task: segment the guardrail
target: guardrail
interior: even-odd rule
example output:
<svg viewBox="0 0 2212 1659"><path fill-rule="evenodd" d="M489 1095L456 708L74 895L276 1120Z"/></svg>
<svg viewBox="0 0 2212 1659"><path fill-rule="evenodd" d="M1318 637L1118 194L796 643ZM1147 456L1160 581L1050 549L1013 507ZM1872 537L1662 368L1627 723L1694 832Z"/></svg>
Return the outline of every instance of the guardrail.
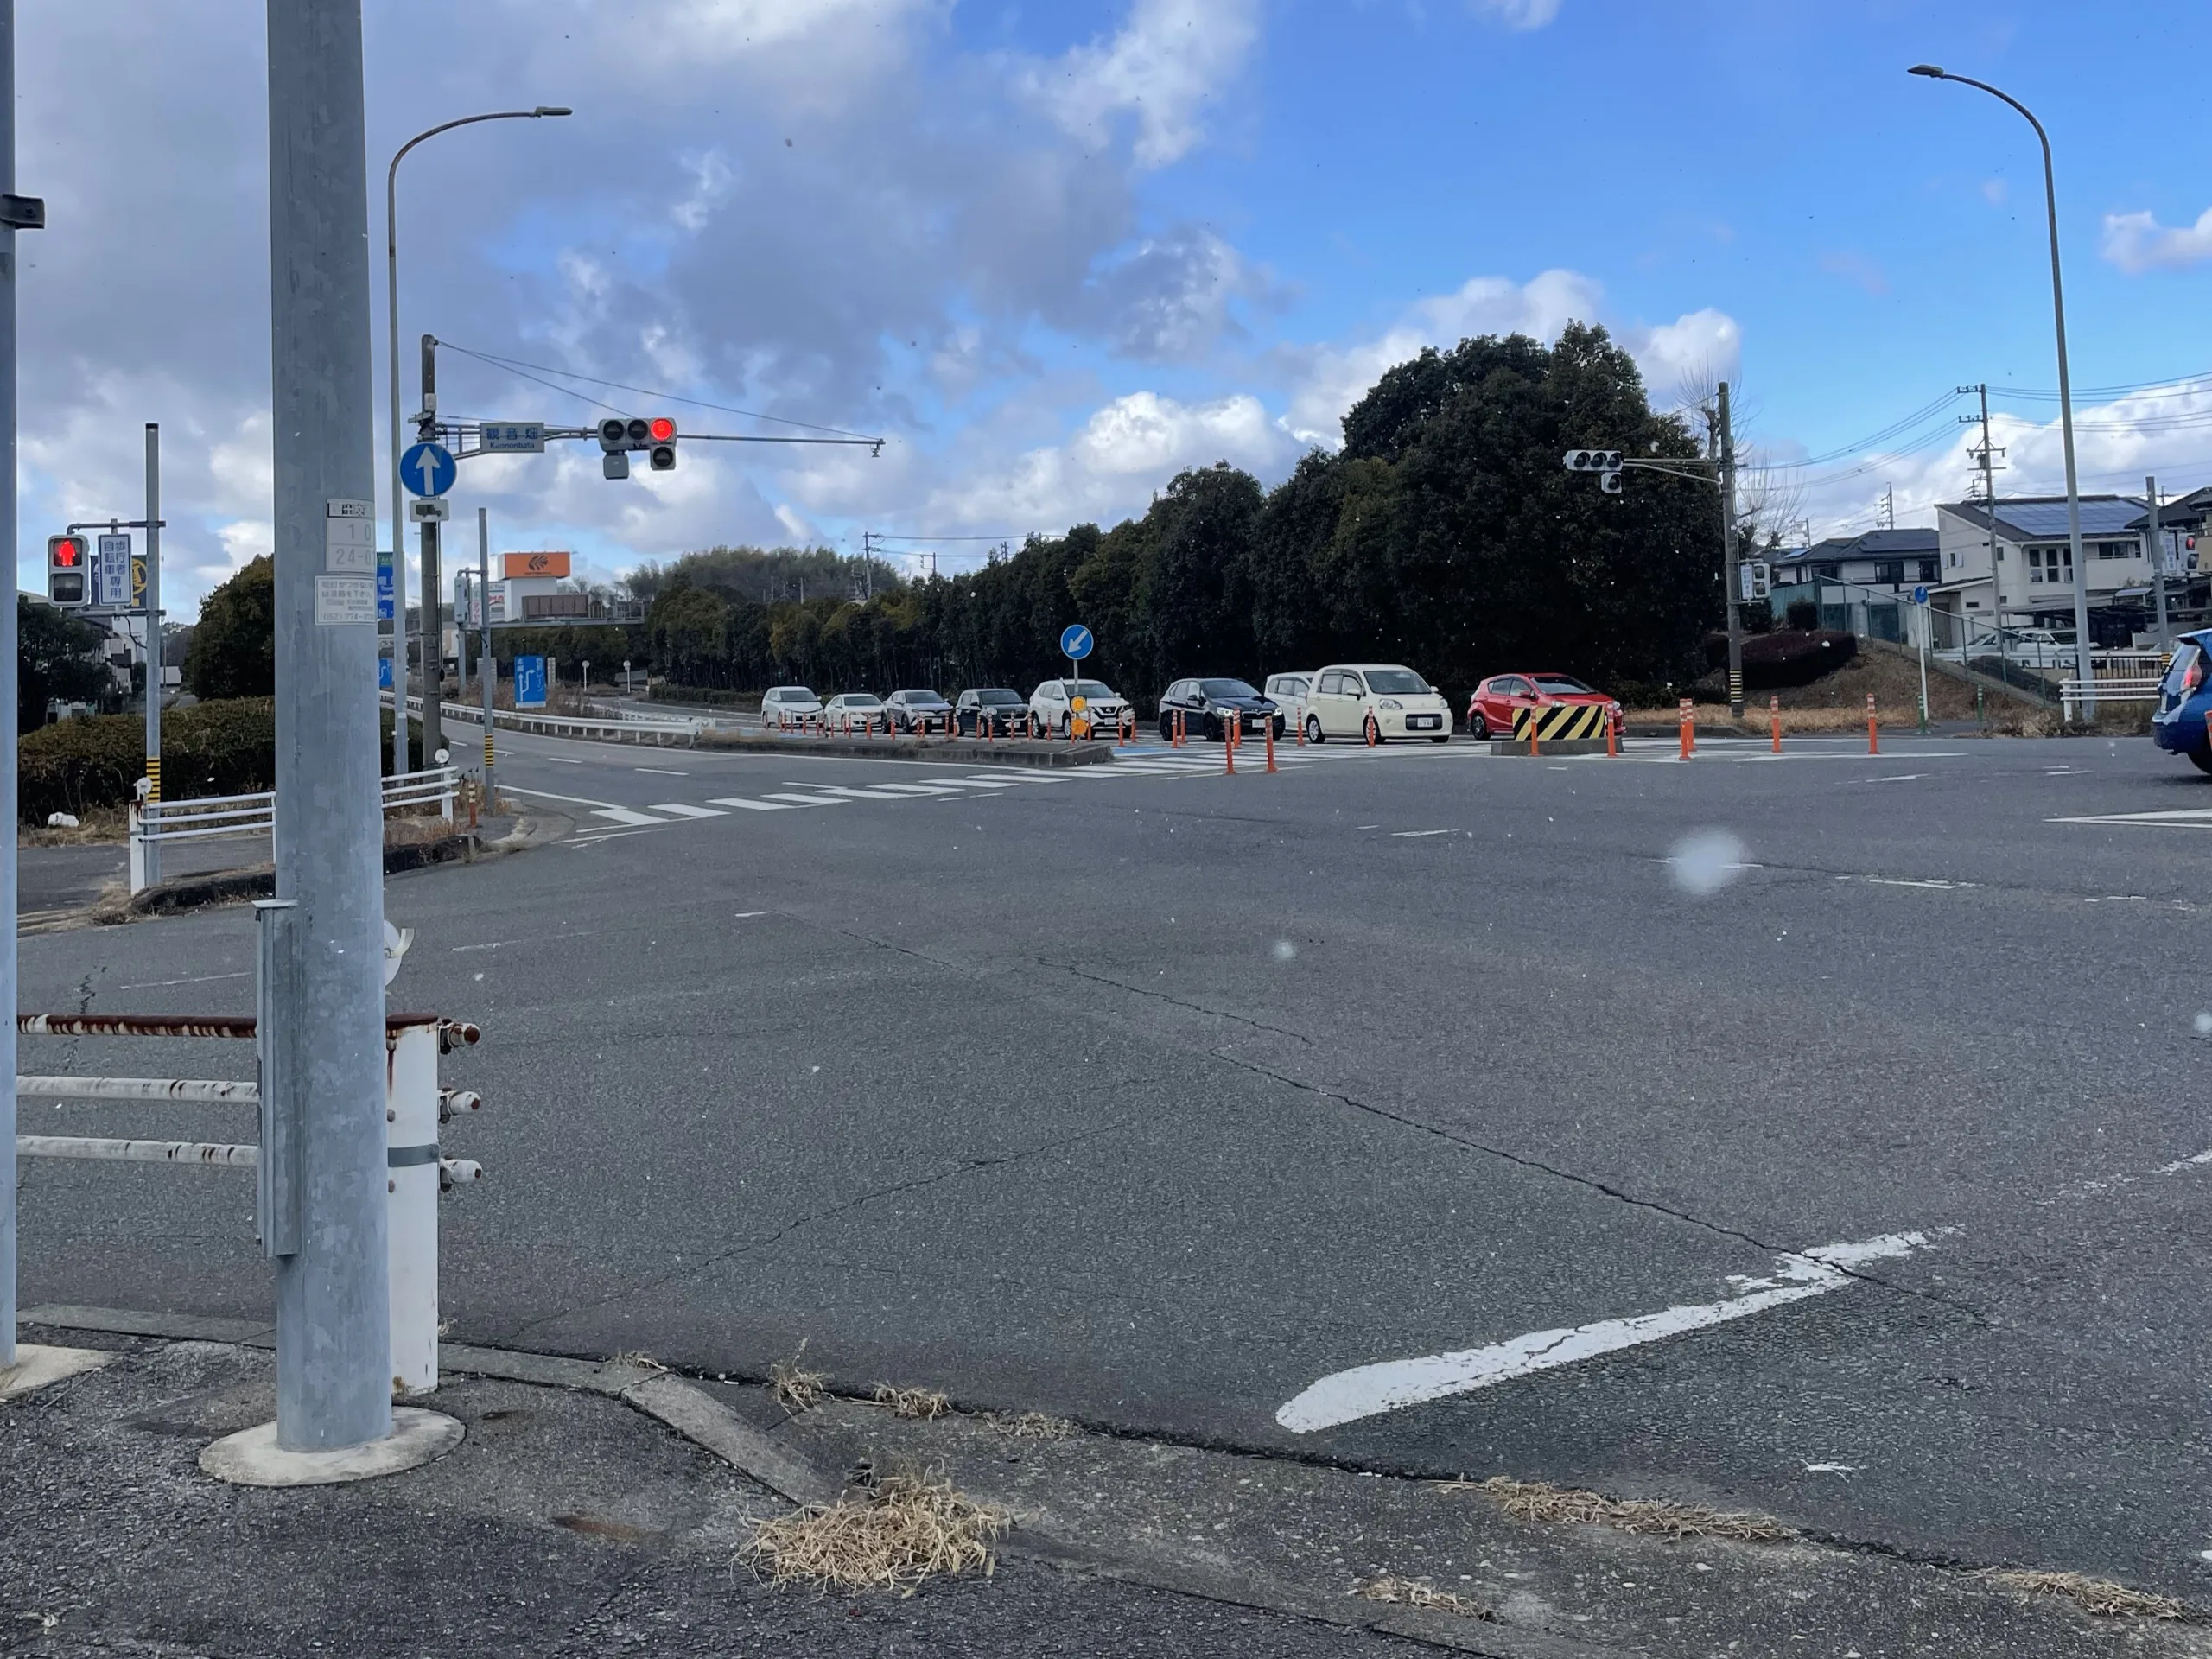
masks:
<svg viewBox="0 0 2212 1659"><path fill-rule="evenodd" d="M386 1020L387 1255L392 1377L410 1395L434 1391L438 1382L438 1195L458 1185L482 1179L480 1164L442 1155L438 1126L481 1109L479 1094L440 1085L439 1057L480 1039L477 1027L428 1014L397 1014ZM18 1098L257 1108L260 1131L254 1143L19 1134L16 1157L256 1170L260 1193L257 1227L269 1249L272 1160L267 1157L272 1118L258 1081L18 1075ZM258 1042L257 1020L248 1017L32 1014L17 1017L19 1034L149 1039L238 1039Z"/></svg>
<svg viewBox="0 0 2212 1659"><path fill-rule="evenodd" d="M244 834L273 833L275 795L274 791L224 797L202 797L174 801L134 801L129 810L129 890L135 894L149 886L147 850L173 842ZM382 802L385 811L436 804L441 817L450 823L461 775L454 766L441 766L382 779Z"/></svg>
<svg viewBox="0 0 2212 1659"><path fill-rule="evenodd" d="M496 709L493 713L493 727L537 734L656 747L694 747L697 735L709 722L695 720L644 721L609 720ZM482 726L485 712L477 705L447 702L441 703L443 718ZM419 698L409 697L410 709L419 709Z"/></svg>
<svg viewBox="0 0 2212 1659"><path fill-rule="evenodd" d="M2066 719L2072 720L2078 716L2082 703L2158 702L2160 695L2161 678L2122 679L2097 677L2085 695L2081 680L2069 677L2060 682L2060 696Z"/></svg>

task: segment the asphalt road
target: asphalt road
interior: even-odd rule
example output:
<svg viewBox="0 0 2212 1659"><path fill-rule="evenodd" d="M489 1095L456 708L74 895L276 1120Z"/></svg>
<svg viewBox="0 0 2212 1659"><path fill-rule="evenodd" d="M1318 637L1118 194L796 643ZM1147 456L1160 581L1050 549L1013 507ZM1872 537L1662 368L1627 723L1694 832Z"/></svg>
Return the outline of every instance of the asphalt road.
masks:
<svg viewBox="0 0 2212 1659"><path fill-rule="evenodd" d="M2199 1597L2212 1593L2202 1300L2212 1129L2201 1103L2203 887L2212 790L2138 741L1795 743L1786 756L1710 743L1686 766L1657 744L1617 760L1496 759L1471 747L1285 751L1282 773L1219 777L1217 748L1119 762L1098 776L599 748L503 737L502 782L576 817L577 835L524 857L393 879L387 912L418 931L394 1000L481 1021L486 1042L447 1068L488 1103L448 1140L489 1177L446 1207L446 1306L457 1338L595 1355L640 1349L696 1369L756 1375L798 1347L848 1387L887 1380L1128 1430L1413 1472L1516 1475L1762 1509L1821 1533L1945 1559L2063 1566ZM232 1313L269 1300L250 1236L251 1184L223 1174L25 1165L22 1299ZM251 919L234 911L23 941L26 1007L246 1012ZM235 1052L32 1039L24 1068L245 1076ZM25 1126L251 1137L219 1112L24 1103Z"/></svg>

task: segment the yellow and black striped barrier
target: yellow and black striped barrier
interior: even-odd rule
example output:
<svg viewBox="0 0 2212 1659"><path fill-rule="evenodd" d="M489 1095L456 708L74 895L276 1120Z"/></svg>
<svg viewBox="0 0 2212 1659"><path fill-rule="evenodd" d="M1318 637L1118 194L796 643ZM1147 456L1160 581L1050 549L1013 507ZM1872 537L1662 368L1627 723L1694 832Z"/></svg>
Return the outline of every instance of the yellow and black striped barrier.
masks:
<svg viewBox="0 0 2212 1659"><path fill-rule="evenodd" d="M1562 704L1534 709L1516 709L1514 719L1514 738L1516 742L1528 743L1534 726L1534 734L1541 743L1580 740L1604 741L1608 710L1602 704Z"/></svg>

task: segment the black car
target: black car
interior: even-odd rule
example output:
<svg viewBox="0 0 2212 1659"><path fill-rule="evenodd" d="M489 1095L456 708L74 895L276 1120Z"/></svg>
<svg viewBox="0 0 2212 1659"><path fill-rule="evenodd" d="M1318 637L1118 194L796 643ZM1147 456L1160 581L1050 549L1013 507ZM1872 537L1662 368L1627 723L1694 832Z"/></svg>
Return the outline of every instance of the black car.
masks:
<svg viewBox="0 0 2212 1659"><path fill-rule="evenodd" d="M955 729L960 735L1009 737L1027 730L1028 701L1011 688L968 688L959 693L954 709Z"/></svg>
<svg viewBox="0 0 2212 1659"><path fill-rule="evenodd" d="M891 729L895 733L950 732L953 708L934 690L909 689L894 691L886 701L891 721Z"/></svg>
<svg viewBox="0 0 2212 1659"><path fill-rule="evenodd" d="M1271 724L1275 736L1281 739L1286 728L1284 717L1275 702L1241 679L1205 678L1177 681L1161 695L1159 703L1160 735L1173 739L1179 713L1185 736L1221 741L1230 724L1237 724L1244 735L1264 735Z"/></svg>

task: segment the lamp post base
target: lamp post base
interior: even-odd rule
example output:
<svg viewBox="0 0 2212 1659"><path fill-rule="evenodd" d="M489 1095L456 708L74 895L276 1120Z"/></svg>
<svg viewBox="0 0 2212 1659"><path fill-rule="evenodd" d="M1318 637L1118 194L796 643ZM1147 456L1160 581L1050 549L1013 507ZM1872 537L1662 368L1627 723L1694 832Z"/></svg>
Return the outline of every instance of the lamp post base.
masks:
<svg viewBox="0 0 2212 1659"><path fill-rule="evenodd" d="M276 1424L272 1421L223 1438L205 1447L198 1459L204 1472L232 1484L266 1487L285 1487L346 1483L401 1472L429 1463L459 1446L465 1433L463 1424L453 1418L420 1408L394 1407L392 1433L378 1441L327 1452L292 1452L277 1446Z"/></svg>

